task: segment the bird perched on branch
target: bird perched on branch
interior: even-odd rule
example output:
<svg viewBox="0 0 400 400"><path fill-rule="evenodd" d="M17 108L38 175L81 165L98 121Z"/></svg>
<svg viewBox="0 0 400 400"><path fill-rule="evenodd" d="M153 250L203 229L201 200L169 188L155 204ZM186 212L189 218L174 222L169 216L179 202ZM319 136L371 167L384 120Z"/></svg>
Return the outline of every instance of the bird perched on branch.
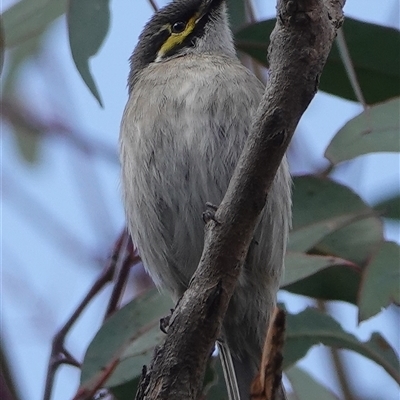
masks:
<svg viewBox="0 0 400 400"><path fill-rule="evenodd" d="M144 264L157 285L168 290L176 300L183 294L199 262L203 247L204 229L202 215L206 203L219 204L223 198L249 132L253 117L264 91L263 84L238 61L228 22L225 0L175 0L155 14L145 27L130 60L129 97L123 116L120 136L123 194L129 230L138 248ZM254 235L253 241L223 323L220 348L231 399L248 400L250 383L259 366L262 348L270 315L274 308L281 275L291 215L291 181L285 158L278 170Z"/></svg>

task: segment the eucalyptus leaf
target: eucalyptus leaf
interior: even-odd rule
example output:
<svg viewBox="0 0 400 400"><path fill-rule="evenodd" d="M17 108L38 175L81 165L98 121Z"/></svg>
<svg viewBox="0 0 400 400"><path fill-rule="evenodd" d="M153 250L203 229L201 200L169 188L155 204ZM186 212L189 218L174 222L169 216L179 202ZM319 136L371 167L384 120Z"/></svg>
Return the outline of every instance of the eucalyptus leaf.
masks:
<svg viewBox="0 0 400 400"><path fill-rule="evenodd" d="M302 369L297 367L292 367L285 372L296 395L296 400L340 400L335 395L320 383L318 382Z"/></svg>
<svg viewBox="0 0 400 400"><path fill-rule="evenodd" d="M335 300L344 301L356 305L361 276L359 268L351 268L348 266L339 266L341 265L328 268L323 268L311 275L303 279L287 285L282 286L281 288L292 293L310 297L323 300Z"/></svg>
<svg viewBox="0 0 400 400"><path fill-rule="evenodd" d="M228 7L229 13L229 17L230 25L232 30L235 31L242 27L246 22L246 16L245 1L243 0L227 0Z"/></svg>
<svg viewBox="0 0 400 400"><path fill-rule="evenodd" d="M288 268L288 274L293 274L288 283L283 283L282 288L293 293L326 300L340 300L356 304L360 280L360 269L379 248L383 240L382 223L371 208L363 202L361 198L350 189L327 178L321 178L313 176L303 176L294 178L293 203L293 228L289 242L289 248L287 264ZM341 266L336 263L329 268L329 261L324 266L320 259L309 258L310 265L306 266L307 255L290 259L290 253L292 249L309 252L308 256L325 256L336 260L340 259L346 260ZM296 264L300 264L304 267L296 269Z"/></svg>
<svg viewBox="0 0 400 400"><path fill-rule="evenodd" d="M3 24L5 39L5 43L8 48L15 46L42 34L54 20L62 15L66 12L67 4L67 0L22 0L17 2L3 13Z"/></svg>
<svg viewBox="0 0 400 400"><path fill-rule="evenodd" d="M268 68L267 58L267 54L270 36L276 24L276 19L270 19L250 24L236 32L234 36L237 49L249 55Z"/></svg>
<svg viewBox="0 0 400 400"><path fill-rule="evenodd" d="M379 333L373 333L370 339L364 342L360 340L353 335L343 330L339 323L329 316L312 308L308 308L297 315L288 314L286 319L287 325L287 331L284 349L284 367L289 368L306 355L309 349L315 345L322 344L341 349L346 349L354 351L370 359L385 369L388 373L396 382L400 383L399 370L400 366L398 357L394 351L384 338Z"/></svg>
<svg viewBox="0 0 400 400"><path fill-rule="evenodd" d="M383 229L382 222L378 217L374 216L353 223L340 229L325 237L319 244L314 247L315 251L320 254L329 254L346 259L360 266L366 265L367 261L377 252L383 241Z"/></svg>
<svg viewBox="0 0 400 400"><path fill-rule="evenodd" d="M374 206L375 211L376 210L385 217L388 218L400 220L400 195L396 195L379 203Z"/></svg>
<svg viewBox="0 0 400 400"><path fill-rule="evenodd" d="M309 175L295 177L293 183L293 232L295 233L300 230L318 224L322 224L333 225L334 229L338 224L345 223L348 218L353 215L373 213L372 209L355 193L351 189L328 178L321 178Z"/></svg>
<svg viewBox="0 0 400 400"><path fill-rule="evenodd" d="M385 242L375 256L372 258L363 272L363 277L360 288L358 304L359 306L359 321L365 320L380 312L382 308L384 308L393 303L400 305L400 248L398 244L391 242Z"/></svg>
<svg viewBox="0 0 400 400"><path fill-rule="evenodd" d="M141 376L136 376L136 377L129 381L121 385L112 387L111 386L110 391L113 395L115 399L116 400L129 400L134 399L134 397L137 392L139 385Z"/></svg>
<svg viewBox="0 0 400 400"><path fill-rule="evenodd" d="M359 213L353 213L336 216L311 223L305 226L295 228L290 233L288 245L288 251L305 252L310 250L326 236L349 224L365 217L366 215L371 214L371 211L363 211Z"/></svg>
<svg viewBox="0 0 400 400"><path fill-rule="evenodd" d="M43 132L39 124L33 124L31 118L27 118L28 114L26 110L14 100L18 96L15 92L19 77L22 69L26 62L40 51L43 38L43 34L39 34L23 42L8 52L8 67L3 77L2 88L3 100L2 104L3 112L3 118L7 120L13 133L14 133L20 154L29 163L34 163L38 161L40 140Z"/></svg>
<svg viewBox="0 0 400 400"><path fill-rule="evenodd" d="M368 104L380 102L400 95L400 51L400 32L396 29L363 22L347 17L344 22L343 29L348 49L360 87ZM272 19L251 24L235 34L235 41L239 50L248 54L264 65L268 66L266 57L270 35L275 25L275 20ZM336 43L334 43L320 80L319 89L346 99L357 101L339 53Z"/></svg>
<svg viewBox="0 0 400 400"><path fill-rule="evenodd" d="M322 178L311 176L302 176L294 179L293 202L293 225L294 239L288 239L293 247L309 251L312 244L313 253L324 255L330 255L348 260L362 266L379 247L383 240L383 233L382 222L374 213L373 209L363 202L361 198L350 189L328 178ZM297 236L297 232L307 233L308 237ZM354 215L354 222L346 219L350 214ZM329 231L328 226L334 228ZM341 222L343 226L338 226ZM324 223L326 227L324 233ZM319 239L319 243L314 243Z"/></svg>
<svg viewBox="0 0 400 400"><path fill-rule="evenodd" d="M400 98L395 98L386 102L370 107L344 125L334 137L326 150L325 155L334 165L368 153L381 152L400 152L400 141L399 139L400 125L399 113L400 109Z"/></svg>
<svg viewBox="0 0 400 400"><path fill-rule="evenodd" d="M110 20L109 0L70 0L67 17L69 38L72 56L76 66L86 85L98 101L102 107L102 101L96 85L89 68L89 59L97 53L103 42L108 32Z"/></svg>
<svg viewBox="0 0 400 400"><path fill-rule="evenodd" d="M343 259L330 256L312 255L299 252L288 251L286 255L285 260L285 268L284 277L281 286L284 287L309 277L324 269L331 267L340 266L357 267L352 263Z"/></svg>
<svg viewBox="0 0 400 400"><path fill-rule="evenodd" d="M159 319L169 314L173 304L168 296L161 294L154 289L135 299L109 318L97 333L87 350L82 367L81 376L81 389L93 387L96 382L103 378L104 371L113 372L106 380L105 386L111 388L127 384L141 374L143 365L149 364L155 346L161 342L163 335L159 327Z"/></svg>
<svg viewBox="0 0 400 400"><path fill-rule="evenodd" d="M42 132L34 126L28 126L25 124L16 122L13 126L15 136L17 140L18 148L21 154L25 161L33 164L37 162L39 157L39 153L40 147L39 148L40 141L40 137Z"/></svg>

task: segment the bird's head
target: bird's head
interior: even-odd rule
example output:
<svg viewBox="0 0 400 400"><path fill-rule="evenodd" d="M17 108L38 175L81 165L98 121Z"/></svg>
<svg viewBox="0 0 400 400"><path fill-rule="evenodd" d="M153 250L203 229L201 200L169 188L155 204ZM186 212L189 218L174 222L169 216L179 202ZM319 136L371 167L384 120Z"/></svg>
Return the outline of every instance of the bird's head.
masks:
<svg viewBox="0 0 400 400"><path fill-rule="evenodd" d="M132 89L139 72L152 63L164 62L178 56L184 56L191 53L225 54L229 56L235 56L235 51L228 23L225 0L175 0L154 14L139 37L138 43L130 59L131 69L128 86Z"/></svg>

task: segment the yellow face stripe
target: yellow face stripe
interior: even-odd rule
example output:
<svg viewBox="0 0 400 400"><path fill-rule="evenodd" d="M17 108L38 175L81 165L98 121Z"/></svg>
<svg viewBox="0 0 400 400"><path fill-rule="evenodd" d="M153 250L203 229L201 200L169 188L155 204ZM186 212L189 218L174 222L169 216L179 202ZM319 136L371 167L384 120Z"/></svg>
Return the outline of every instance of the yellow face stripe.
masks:
<svg viewBox="0 0 400 400"><path fill-rule="evenodd" d="M172 33L170 24L167 28L170 32L170 35L163 45L161 47L158 53L158 57L156 58L161 58L183 42L187 36L191 34L194 29L196 24L197 16L193 16L195 17L190 18L186 25L186 27L184 31L180 33Z"/></svg>

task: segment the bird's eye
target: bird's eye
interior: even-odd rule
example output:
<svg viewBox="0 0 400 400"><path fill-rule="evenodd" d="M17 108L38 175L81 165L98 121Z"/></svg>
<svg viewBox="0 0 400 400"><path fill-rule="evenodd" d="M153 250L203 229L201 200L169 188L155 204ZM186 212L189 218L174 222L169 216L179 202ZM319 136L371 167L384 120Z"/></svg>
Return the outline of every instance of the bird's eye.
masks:
<svg viewBox="0 0 400 400"><path fill-rule="evenodd" d="M186 27L186 23L182 21L178 21L174 23L171 28L171 32L176 34L180 33L184 31Z"/></svg>

